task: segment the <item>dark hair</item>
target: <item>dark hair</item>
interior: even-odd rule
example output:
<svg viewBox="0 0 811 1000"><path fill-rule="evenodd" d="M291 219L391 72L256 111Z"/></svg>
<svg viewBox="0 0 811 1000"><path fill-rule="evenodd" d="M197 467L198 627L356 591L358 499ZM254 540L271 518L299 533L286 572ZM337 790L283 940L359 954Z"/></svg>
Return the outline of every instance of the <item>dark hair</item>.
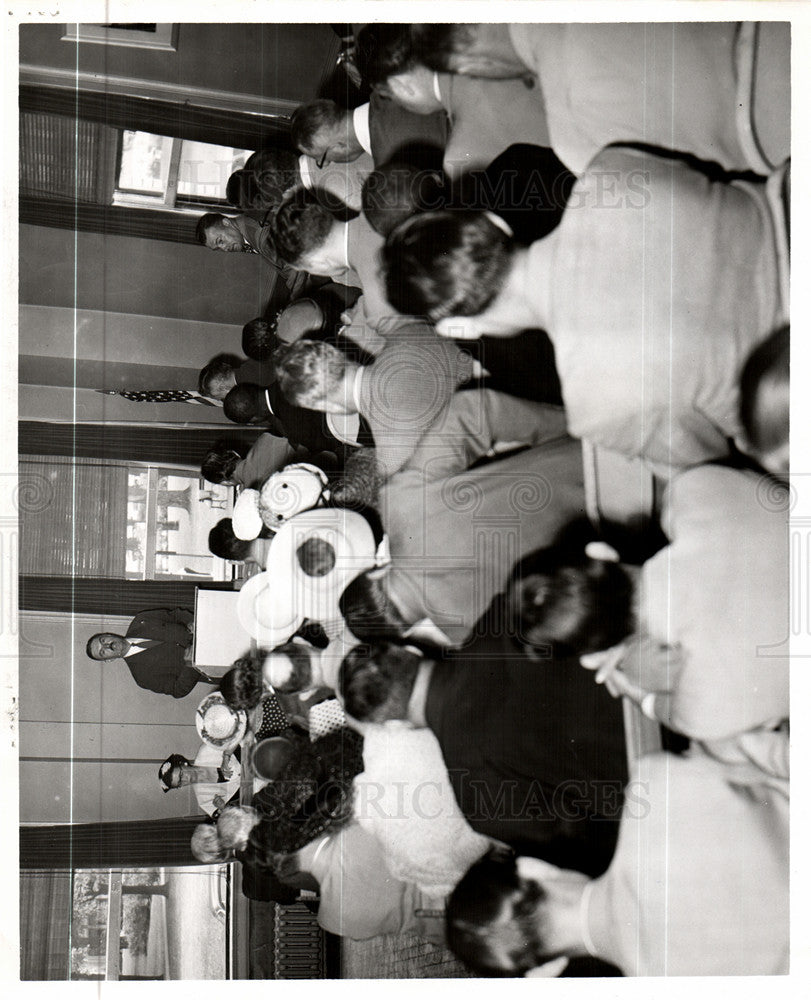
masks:
<svg viewBox="0 0 811 1000"><path fill-rule="evenodd" d="M210 395L212 382L230 376L242 361L238 356L228 353L221 353L212 358L200 371L198 390L205 395Z"/></svg>
<svg viewBox="0 0 811 1000"><path fill-rule="evenodd" d="M407 315L425 315L434 322L446 316L477 315L485 309L502 289L513 253L514 241L483 213L457 210L440 210L413 215L390 234L382 251L382 259L388 300L396 310Z"/></svg>
<svg viewBox="0 0 811 1000"><path fill-rule="evenodd" d="M197 241L202 245L206 245L207 241L208 229L221 223L225 216L220 213L204 213L198 220L196 226L195 233Z"/></svg>
<svg viewBox="0 0 811 1000"><path fill-rule="evenodd" d="M244 561L249 554L252 541L239 539L234 535L231 518L223 518L210 530L208 541L209 550L216 556L225 560Z"/></svg>
<svg viewBox="0 0 811 1000"><path fill-rule="evenodd" d="M312 193L300 187L290 193L282 202L275 216L272 224L274 245L280 258L295 267L305 255L320 247L326 240L336 221L336 216Z"/></svg>
<svg viewBox="0 0 811 1000"><path fill-rule="evenodd" d="M241 455L234 444L225 440L219 440L206 454L201 465L201 475L207 481L214 484L218 484L231 479L236 466L241 459Z"/></svg>
<svg viewBox="0 0 811 1000"><path fill-rule="evenodd" d="M290 120L290 139L293 146L304 153L311 148L319 132L324 128L331 129L338 127L344 121L347 111L339 107L336 102L328 99L318 99L298 106L293 113Z"/></svg>
<svg viewBox="0 0 811 1000"><path fill-rule="evenodd" d="M444 191L445 179L441 166L441 152L437 148L420 144L415 150L416 156L411 156L412 146L398 152L398 160L393 160L372 172L364 183L362 194L362 206L365 217L375 231L386 237L399 225L416 212L435 210L444 206ZM439 153L439 163L435 162L437 153Z"/></svg>
<svg viewBox="0 0 811 1000"><path fill-rule="evenodd" d="M339 608L349 630L360 640L366 642L377 642L387 639L395 640L402 638L409 626L389 596L380 579L371 570L360 574L346 586L339 600Z"/></svg>
<svg viewBox="0 0 811 1000"><path fill-rule="evenodd" d="M240 383L231 388L223 401L223 412L226 418L238 424L247 424L257 422L267 421L270 416L266 400L264 387L251 383Z"/></svg>
<svg viewBox="0 0 811 1000"><path fill-rule="evenodd" d="M415 59L433 70L443 72L452 72L451 65L455 55L466 50L475 39L475 25L463 23L427 23L427 24L411 24L411 36Z"/></svg>
<svg viewBox="0 0 811 1000"><path fill-rule="evenodd" d="M263 317L257 317L244 325L242 333L242 351L250 359L262 362L269 361L274 351L281 345L275 333L277 319L269 320Z"/></svg>
<svg viewBox="0 0 811 1000"><path fill-rule="evenodd" d="M513 571L506 596L513 630L522 642L547 654L558 656L580 655L607 649L619 643L634 630L633 585L625 570L617 563L588 557L584 552L585 544L571 532L553 546L536 552L522 560Z"/></svg>
<svg viewBox="0 0 811 1000"><path fill-rule="evenodd" d="M264 685L262 677L262 665L265 653L261 651L257 651L235 661L229 671L221 678L219 690L228 705L234 710L249 710L258 705L264 693Z"/></svg>
<svg viewBox="0 0 811 1000"><path fill-rule="evenodd" d="M375 507L378 502L382 479L377 460L375 449L371 447L361 447L352 452L345 461L342 472L330 478L331 504L352 509L362 509L365 517L369 507Z"/></svg>
<svg viewBox="0 0 811 1000"><path fill-rule="evenodd" d="M366 25L357 33L355 47L355 63L364 82L372 89L386 83L389 77L408 71L417 62L411 36L410 24L372 23Z"/></svg>
<svg viewBox="0 0 811 1000"><path fill-rule="evenodd" d="M406 719L408 704L421 660L421 655L390 642L380 642L370 646L360 645L353 648L342 661L338 675L338 687L347 713L359 721L383 722L389 719Z"/></svg>
<svg viewBox="0 0 811 1000"><path fill-rule="evenodd" d="M740 419L749 443L760 454L767 453L785 444L789 438L789 424L790 330L788 325L780 328L753 349L743 367L740 380Z"/></svg>
<svg viewBox="0 0 811 1000"><path fill-rule="evenodd" d="M261 208L276 208L280 203L285 193L300 182L300 177L297 153L290 149L276 147L268 149L261 149L252 154L246 162L243 168L246 174L252 175L258 190Z"/></svg>
<svg viewBox="0 0 811 1000"><path fill-rule="evenodd" d="M489 853L473 864L451 894L446 909L446 939L449 948L468 968L482 975L493 976L520 976L551 958L543 940L539 908L547 896L539 883L521 878L514 858L502 851Z"/></svg>
<svg viewBox="0 0 811 1000"><path fill-rule="evenodd" d="M336 346L322 341L300 339L274 353L274 367L280 389L287 400L293 405L314 409L323 404L328 395L339 386L347 370L347 358Z"/></svg>
<svg viewBox="0 0 811 1000"><path fill-rule="evenodd" d="M272 649L270 654L264 655L282 654L288 657L292 664L293 670L288 681L278 684L274 684L274 689L284 694L302 691L310 687L312 678L311 654L308 648L301 643L289 641Z"/></svg>
<svg viewBox="0 0 811 1000"><path fill-rule="evenodd" d="M171 775L175 768L184 765L190 765L192 762L180 754L174 753L169 756L159 767L158 777L162 784L164 792L172 790Z"/></svg>

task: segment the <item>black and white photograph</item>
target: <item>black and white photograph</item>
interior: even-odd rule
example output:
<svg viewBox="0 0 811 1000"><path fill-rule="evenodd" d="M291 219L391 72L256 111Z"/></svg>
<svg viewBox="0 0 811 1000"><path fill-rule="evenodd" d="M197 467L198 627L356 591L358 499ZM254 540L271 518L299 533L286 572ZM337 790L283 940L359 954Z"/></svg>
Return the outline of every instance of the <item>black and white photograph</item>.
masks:
<svg viewBox="0 0 811 1000"><path fill-rule="evenodd" d="M26 993L39 985L167 981L261 995L247 980L297 980L296 989L375 989L369 981L434 979L434 989L490 991L481 979L564 978L618 997L624 978L659 977L647 987L686 996L689 977L735 977L735 996L789 996L810 956L795 907L808 808L789 816L790 726L789 698L811 655L811 503L797 446L809 444L789 375L802 390L803 313L807 228L792 223L792 149L807 168L808 87L796 84L811 41L811 7L804 3L368 3L342 4L87 3L45 10L10 7L5 32L5 408L0 549L9 907L4 973Z"/></svg>

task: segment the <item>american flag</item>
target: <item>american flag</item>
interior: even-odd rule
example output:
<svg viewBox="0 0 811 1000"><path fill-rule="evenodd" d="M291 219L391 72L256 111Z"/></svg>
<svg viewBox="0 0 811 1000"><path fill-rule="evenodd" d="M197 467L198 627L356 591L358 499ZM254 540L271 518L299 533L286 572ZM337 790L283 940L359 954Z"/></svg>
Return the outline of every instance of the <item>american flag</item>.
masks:
<svg viewBox="0 0 811 1000"><path fill-rule="evenodd" d="M212 399L203 395L196 390L176 389L158 389L144 390L96 390L100 393L111 395L119 395L133 402L165 403L170 402L185 402L216 407L222 407L222 401Z"/></svg>

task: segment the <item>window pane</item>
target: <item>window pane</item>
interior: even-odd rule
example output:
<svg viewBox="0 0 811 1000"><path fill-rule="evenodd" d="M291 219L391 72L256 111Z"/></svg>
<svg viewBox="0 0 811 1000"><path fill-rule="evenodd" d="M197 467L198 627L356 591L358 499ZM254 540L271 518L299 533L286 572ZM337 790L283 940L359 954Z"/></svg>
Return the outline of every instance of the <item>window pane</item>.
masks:
<svg viewBox="0 0 811 1000"><path fill-rule="evenodd" d="M250 151L192 141L183 141L178 191L180 195L219 199L224 199L227 181L233 171L242 167L250 155Z"/></svg>
<svg viewBox="0 0 811 1000"><path fill-rule="evenodd" d="M119 190L149 194L162 198L166 185L172 140L170 138L137 131L124 131L122 138L122 154L118 185Z"/></svg>
<svg viewBox="0 0 811 1000"><path fill-rule="evenodd" d="M157 486L157 515L155 541L156 579L163 576L223 580L231 579L228 563L212 556L208 549L208 536L211 529L222 518L230 515L232 507L230 487L205 483L201 486L200 477L190 474L167 473L160 476Z"/></svg>

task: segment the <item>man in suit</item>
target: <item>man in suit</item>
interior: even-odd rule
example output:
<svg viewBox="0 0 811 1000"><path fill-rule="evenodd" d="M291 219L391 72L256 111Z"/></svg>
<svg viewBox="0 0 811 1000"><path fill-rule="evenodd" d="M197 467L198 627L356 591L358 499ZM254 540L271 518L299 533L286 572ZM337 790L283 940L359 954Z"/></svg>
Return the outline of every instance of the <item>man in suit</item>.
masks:
<svg viewBox="0 0 811 1000"><path fill-rule="evenodd" d="M199 681L214 684L219 683L191 665L193 626L193 614L186 609L142 611L134 617L124 637L110 632L95 634L87 642L87 655L92 659L102 661L124 659L138 686L179 699L190 693Z"/></svg>

